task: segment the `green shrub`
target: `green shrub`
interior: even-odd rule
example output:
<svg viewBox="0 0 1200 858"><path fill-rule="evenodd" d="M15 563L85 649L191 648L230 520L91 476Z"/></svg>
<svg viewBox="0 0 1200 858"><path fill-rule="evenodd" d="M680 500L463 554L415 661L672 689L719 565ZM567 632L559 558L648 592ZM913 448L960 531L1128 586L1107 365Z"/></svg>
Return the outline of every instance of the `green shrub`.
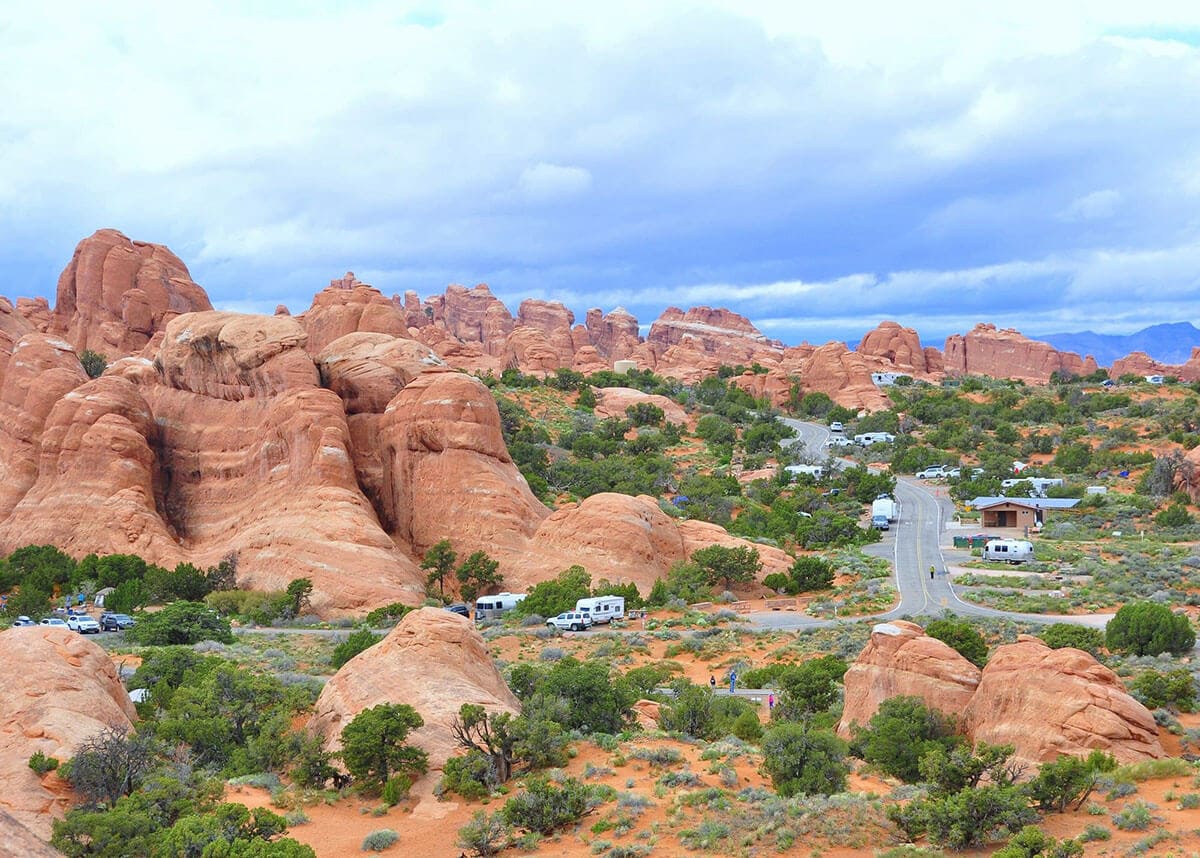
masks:
<svg viewBox="0 0 1200 858"><path fill-rule="evenodd" d="M816 794L829 795L844 791L848 769L843 761L847 750L846 744L831 732L810 729L802 724L784 722L770 728L762 737L763 770L771 778L777 792L786 797L801 794Z"/></svg>
<svg viewBox="0 0 1200 858"><path fill-rule="evenodd" d="M28 764L33 771L39 775L43 775L58 768L60 761L56 758L47 756L41 750L34 752L29 759Z"/></svg>
<svg viewBox="0 0 1200 858"><path fill-rule="evenodd" d="M1101 824L1089 823L1078 836L1079 842L1107 841L1112 837L1111 831Z"/></svg>
<svg viewBox="0 0 1200 858"><path fill-rule="evenodd" d="M160 646L180 644L193 644L203 640L214 640L231 645L234 641L229 621L202 603L177 601L154 613L141 616L136 624L125 632L127 639L138 644Z"/></svg>
<svg viewBox="0 0 1200 858"><path fill-rule="evenodd" d="M1195 634L1187 615L1173 613L1167 606L1153 602L1138 602L1122 606L1106 627L1106 642L1109 650L1130 652L1138 656L1156 656L1164 652L1183 654L1195 646Z"/></svg>
<svg viewBox="0 0 1200 858"><path fill-rule="evenodd" d="M955 733L953 720L939 711L928 709L920 698L900 696L885 700L865 728L854 724L855 734L850 746L852 752L884 772L909 783L916 783L921 777L919 762L922 756L934 747L951 748L960 741Z"/></svg>
<svg viewBox="0 0 1200 858"><path fill-rule="evenodd" d="M392 846L399 840L399 836L397 832L391 829L381 829L369 833L362 842L362 851L369 851L380 852Z"/></svg>
<svg viewBox="0 0 1200 858"><path fill-rule="evenodd" d="M379 641L379 637L372 631L364 628L351 633L346 640L338 643L333 652L331 659L331 664L335 669L339 669L355 656L369 648Z"/></svg>
<svg viewBox="0 0 1200 858"><path fill-rule="evenodd" d="M412 606L401 603L391 603L375 609L368 613L363 621L367 627L376 628L394 624L398 622L409 612L413 610Z"/></svg>
<svg viewBox="0 0 1200 858"><path fill-rule="evenodd" d="M511 834L509 827L499 813L490 815L481 810L476 812L469 821L458 830L457 846L470 850L477 856L484 858L498 854L506 848Z"/></svg>
<svg viewBox="0 0 1200 858"><path fill-rule="evenodd" d="M1128 805L1118 813L1114 814L1112 818L1114 825L1122 831L1141 831L1147 829L1153 821L1153 815L1148 805L1144 802L1139 800Z"/></svg>
<svg viewBox="0 0 1200 858"><path fill-rule="evenodd" d="M342 731L342 760L350 774L369 792L380 791L396 775L410 778L427 770L427 755L424 750L404 744L410 730L424 726L423 718L408 704L381 704L359 713Z"/></svg>
<svg viewBox="0 0 1200 858"><path fill-rule="evenodd" d="M467 754L448 759L443 770L443 776L438 788L443 792L454 792L469 800L478 800L487 796L498 783L498 777L494 765L487 755L477 749L470 749Z"/></svg>
<svg viewBox="0 0 1200 858"><path fill-rule="evenodd" d="M1096 786L1097 773L1111 771L1117 767L1114 757L1095 750L1086 759L1064 755L1052 761L1042 764L1037 775L1027 785L1030 797L1040 809L1064 812L1073 804L1076 811L1082 806Z"/></svg>
<svg viewBox="0 0 1200 858"><path fill-rule="evenodd" d="M945 619L932 621L925 628L925 633L947 644L969 661L979 667L983 667L987 661L988 647L982 636L970 622Z"/></svg>
<svg viewBox="0 0 1200 858"><path fill-rule="evenodd" d="M1054 623L1043 628L1037 635L1046 645L1053 649L1066 648L1077 648L1098 657L1105 644L1104 633L1100 630L1070 623Z"/></svg>
<svg viewBox="0 0 1200 858"><path fill-rule="evenodd" d="M592 793L588 786L573 778L566 779L559 788L543 778L535 777L527 780L525 792L507 801L501 811L504 821L512 826L543 834L547 834L581 819L589 808Z"/></svg>
<svg viewBox="0 0 1200 858"><path fill-rule="evenodd" d="M1191 673L1184 668L1165 672L1149 670L1138 675L1129 685L1132 695L1150 709L1166 708L1178 712L1194 712L1196 707L1196 687Z"/></svg>
<svg viewBox="0 0 1200 858"><path fill-rule="evenodd" d="M756 742L763 736L762 726L758 716L752 709L748 709L736 718L732 726L732 734L743 741Z"/></svg>
<svg viewBox="0 0 1200 858"><path fill-rule="evenodd" d="M386 806L391 807L396 805L407 796L413 780L407 775L394 775L387 780L381 793L381 799Z"/></svg>

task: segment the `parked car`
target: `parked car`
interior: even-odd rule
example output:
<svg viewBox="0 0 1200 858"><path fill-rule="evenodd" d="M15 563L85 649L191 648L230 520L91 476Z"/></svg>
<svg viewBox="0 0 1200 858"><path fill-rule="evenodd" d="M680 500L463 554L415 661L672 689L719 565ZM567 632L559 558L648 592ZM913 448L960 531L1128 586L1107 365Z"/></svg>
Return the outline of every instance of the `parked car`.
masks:
<svg viewBox="0 0 1200 858"><path fill-rule="evenodd" d="M947 473L946 467L941 465L936 466L931 466L917 472L915 476L919 479L933 479L945 477Z"/></svg>
<svg viewBox="0 0 1200 858"><path fill-rule="evenodd" d="M961 469L957 467L950 469L946 471L945 476L951 479L957 479L961 477Z"/></svg>
<svg viewBox="0 0 1200 858"><path fill-rule="evenodd" d="M117 631L126 629L132 627L137 622L127 614L111 612L103 612L100 618L100 626L103 631Z"/></svg>
<svg viewBox="0 0 1200 858"><path fill-rule="evenodd" d="M834 421L830 423L829 428L831 432L840 433L844 431L844 428L842 423L838 421Z"/></svg>
<svg viewBox="0 0 1200 858"><path fill-rule="evenodd" d="M459 615L469 619L470 617L470 611L467 605L461 603L457 603L445 607L445 610Z"/></svg>
<svg viewBox="0 0 1200 858"><path fill-rule="evenodd" d="M879 530L889 530L889 521L887 515L874 515L872 518L872 527Z"/></svg>
<svg viewBox="0 0 1200 858"><path fill-rule="evenodd" d="M72 614L66 621L68 628L81 634L98 634L101 630L101 626L95 619L88 615L84 614Z"/></svg>
<svg viewBox="0 0 1200 858"><path fill-rule="evenodd" d="M11 624L15 627L34 626L38 624L29 617L25 615L21 615Z"/></svg>
<svg viewBox="0 0 1200 858"><path fill-rule="evenodd" d="M58 617L46 617L41 620L39 624L41 626L65 628L69 628L66 621Z"/></svg>
<svg viewBox="0 0 1200 858"><path fill-rule="evenodd" d="M841 447L854 446L854 442L840 435L833 435L826 439L823 446L832 448L837 447Z"/></svg>
<svg viewBox="0 0 1200 858"><path fill-rule="evenodd" d="M593 621L589 614L579 611L567 611L547 620L547 625L562 630L580 631L591 627Z"/></svg>

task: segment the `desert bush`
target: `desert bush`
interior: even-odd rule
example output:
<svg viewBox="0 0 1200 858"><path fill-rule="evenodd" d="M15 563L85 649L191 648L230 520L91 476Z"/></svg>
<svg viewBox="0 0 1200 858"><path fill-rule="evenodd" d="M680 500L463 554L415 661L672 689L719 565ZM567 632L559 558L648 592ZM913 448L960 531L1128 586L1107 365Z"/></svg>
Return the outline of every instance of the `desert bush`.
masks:
<svg viewBox="0 0 1200 858"><path fill-rule="evenodd" d="M1123 606L1108 624L1106 630L1106 643L1110 650L1131 652L1136 655L1157 655L1164 652L1183 654L1195 646L1195 633L1187 616L1173 613L1167 606L1150 602L1138 602Z"/></svg>
<svg viewBox="0 0 1200 858"><path fill-rule="evenodd" d="M399 836L397 832L391 829L381 829L368 833L362 842L362 851L369 851L380 852L392 846L399 840Z"/></svg>
<svg viewBox="0 0 1200 858"><path fill-rule="evenodd" d="M969 661L979 667L983 667L987 661L988 647L982 636L970 622L943 619L930 622L925 629L925 633L947 644Z"/></svg>
<svg viewBox="0 0 1200 858"><path fill-rule="evenodd" d="M536 777L528 779L524 792L506 802L501 812L504 821L512 826L543 834L548 834L582 818L591 805L592 793L588 787L574 778L567 778L558 788L544 778Z"/></svg>
<svg viewBox="0 0 1200 858"><path fill-rule="evenodd" d="M1119 812L1112 816L1112 821L1117 828L1123 831L1141 831L1147 829L1153 821L1153 816L1150 806L1145 802L1139 800L1128 805Z"/></svg>
<svg viewBox="0 0 1200 858"><path fill-rule="evenodd" d="M763 768L780 795L787 797L799 794L833 794L844 790L848 770L843 761L847 750L846 744L831 732L810 729L802 724L783 722L769 729L762 738Z"/></svg>
<svg viewBox="0 0 1200 858"><path fill-rule="evenodd" d="M458 830L457 846L470 850L477 856L484 858L498 854L505 849L512 832L499 813L490 815L481 810L476 812L468 822Z"/></svg>
<svg viewBox="0 0 1200 858"><path fill-rule="evenodd" d="M39 775L43 775L58 768L60 761L53 757L47 756L41 750L33 752L28 761L28 765L33 771Z"/></svg>
<svg viewBox="0 0 1200 858"><path fill-rule="evenodd" d="M1152 670L1141 673L1129 684L1132 695L1150 709L1166 708L1178 712L1194 712L1196 707L1196 685L1191 673L1183 668L1163 673Z"/></svg>
<svg viewBox="0 0 1200 858"><path fill-rule="evenodd" d="M1037 636L1048 646L1053 649L1072 647L1088 652L1094 656L1099 656L1101 650L1104 646L1104 633L1100 630L1078 625L1071 623L1053 623L1038 632Z"/></svg>
<svg viewBox="0 0 1200 858"><path fill-rule="evenodd" d="M927 708L919 698L899 696L885 700L866 727L857 726L850 747L852 753L888 774L910 783L920 780L919 760L934 747L951 748L961 740L955 734L953 719L940 712Z"/></svg>

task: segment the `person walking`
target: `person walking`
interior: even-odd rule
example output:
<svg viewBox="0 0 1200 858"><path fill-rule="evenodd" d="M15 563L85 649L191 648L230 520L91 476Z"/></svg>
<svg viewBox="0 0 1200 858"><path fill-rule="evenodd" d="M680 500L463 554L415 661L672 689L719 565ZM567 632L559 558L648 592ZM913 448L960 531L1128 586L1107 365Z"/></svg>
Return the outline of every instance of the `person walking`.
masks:
<svg viewBox="0 0 1200 858"><path fill-rule="evenodd" d="M730 694L734 694L735 692L737 676L736 671L731 671L729 677L729 688Z"/></svg>
<svg viewBox="0 0 1200 858"><path fill-rule="evenodd" d="M710 684L710 689L715 691L716 686L716 682L715 675L710 675L709 686Z"/></svg>
<svg viewBox="0 0 1200 858"><path fill-rule="evenodd" d="M933 580L935 576L935 566L931 565L929 568L929 574L930 580Z"/></svg>
<svg viewBox="0 0 1200 858"><path fill-rule="evenodd" d="M775 703L774 693L770 693L768 697L769 714L773 712L773 708Z"/></svg>

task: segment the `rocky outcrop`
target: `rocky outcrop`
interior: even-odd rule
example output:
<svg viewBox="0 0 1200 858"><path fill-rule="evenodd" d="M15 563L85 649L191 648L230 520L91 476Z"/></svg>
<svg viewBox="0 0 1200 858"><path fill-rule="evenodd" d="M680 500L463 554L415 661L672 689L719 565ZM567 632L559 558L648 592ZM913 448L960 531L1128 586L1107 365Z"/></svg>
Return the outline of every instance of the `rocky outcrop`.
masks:
<svg viewBox="0 0 1200 858"><path fill-rule="evenodd" d="M29 756L38 751L65 762L86 740L108 726L129 731L137 715L107 653L98 645L67 629L17 627L0 633L0 656L5 668L5 691L0 697L0 808L43 840L50 837L51 819L66 811L70 795L48 789L28 765ZM16 849L6 840L0 850L5 854L35 854Z"/></svg>
<svg viewBox="0 0 1200 858"><path fill-rule="evenodd" d="M577 343L573 331L575 317L573 313L560 302L526 299L520 303L517 320L519 325L539 331L544 337L545 341L553 351L558 362L550 369L573 366L576 348L589 343Z"/></svg>
<svg viewBox="0 0 1200 858"><path fill-rule="evenodd" d="M618 307L606 315L598 308L589 309L586 314L585 327L591 345L596 349L597 353L609 363L610 367L612 362L631 358L637 351L641 343L638 320L622 307Z"/></svg>
<svg viewBox="0 0 1200 858"><path fill-rule="evenodd" d="M427 751L430 770L440 770L448 758L461 752L452 735L451 724L463 704L481 705L490 712L520 713L520 705L499 674L483 640L469 620L442 609L424 608L409 613L383 640L351 659L332 677L321 692L308 725L309 731L323 738L327 749L339 750L342 729L361 711L380 704L399 703L411 705L424 719L424 726L410 733L408 742Z"/></svg>
<svg viewBox="0 0 1200 858"><path fill-rule="evenodd" d="M1034 383L1047 383L1055 372L1083 375L1094 373L1098 367L1092 357L1082 358L1073 353L1059 351L1047 343L1031 340L1011 328L999 330L992 324L980 323L965 335L954 334L946 339L944 351L944 368L948 375L980 375L1002 378L1018 379Z"/></svg>
<svg viewBox="0 0 1200 858"><path fill-rule="evenodd" d="M801 364L800 377L805 392L822 392L828 394L838 404L870 410L889 408L890 402L886 396L874 383L871 376L873 370L861 354L850 351L843 342L831 342L815 348Z"/></svg>
<svg viewBox="0 0 1200 858"><path fill-rule="evenodd" d="M1018 758L1035 763L1054 759L1063 754L1083 756L1096 749L1110 753L1122 764L1167 756L1160 743L1153 715L1125 691L1116 675L1088 653L1071 648L1051 649L1034 636L1020 635L1016 643L999 647L989 659L975 694L964 711L965 726L974 741L1014 745Z"/></svg>
<svg viewBox="0 0 1200 858"><path fill-rule="evenodd" d="M33 831L4 810L0 809L0 843L4 844L8 854L25 858L61 858L61 853L51 847L46 843L39 839Z"/></svg>
<svg viewBox="0 0 1200 858"><path fill-rule="evenodd" d="M1127 356L1113 362L1110 372L1110 377L1117 378L1126 375L1135 375L1142 376L1153 375L1172 376L1189 383L1200 379L1200 347L1195 347L1187 363L1177 365L1165 364L1155 360L1143 352L1134 352Z"/></svg>
<svg viewBox="0 0 1200 858"><path fill-rule="evenodd" d="M636 404L647 403L663 410L665 421L685 426L688 422L687 414L680 405L667 397L656 394L648 394L632 388L603 388L595 390L598 395L594 412L599 419L610 418L626 419L626 409Z"/></svg>
<svg viewBox="0 0 1200 858"><path fill-rule="evenodd" d="M379 333L408 339L409 319L408 314L395 298L389 299L376 289L357 280L351 271L342 278L331 282L329 286L314 297L312 305L298 318L307 333L307 349L310 354L318 354L331 342L350 333Z"/></svg>
<svg viewBox="0 0 1200 858"><path fill-rule="evenodd" d="M928 351L922 347L918 333L914 329L904 327L893 321L883 321L874 329L865 334L855 351L882 368L923 378L936 370L930 368Z"/></svg>
<svg viewBox="0 0 1200 858"><path fill-rule="evenodd" d="M901 620L875 626L868 645L845 675L845 703L838 733L850 737L854 724L865 725L886 698L908 694L922 699L928 707L956 716L971 741L1014 745L1016 758L1029 763L1041 763L1065 754L1084 756L1096 749L1111 753L1123 764L1165 756L1152 713L1126 693L1116 675L1086 652L1068 648L1052 650L1034 636L1020 635L1016 643L997 647L982 672L944 643L926 635L919 626Z"/></svg>
<svg viewBox="0 0 1200 858"><path fill-rule="evenodd" d="M843 716L838 726L838 733L849 738L855 725L866 726L883 701L896 696L916 696L929 707L953 715L960 713L971 700L980 682L981 670L948 645L925 634L921 627L911 622L897 620L875 626L867 645L845 675Z"/></svg>
<svg viewBox="0 0 1200 858"><path fill-rule="evenodd" d="M486 354L495 356L503 354L506 339L515 326L515 321L503 303L493 295L486 284L480 284L469 289L457 284L451 284L443 295L430 297L425 304L432 309L432 318L459 340L481 344Z"/></svg>
<svg viewBox="0 0 1200 858"><path fill-rule="evenodd" d="M59 278L55 305L50 331L67 339L77 350L91 349L105 355L110 360L135 353L145 346L156 331L177 315L213 308L204 290L192 280L184 263L165 246L133 241L116 230L104 229L78 243L72 260Z"/></svg>
<svg viewBox="0 0 1200 858"><path fill-rule="evenodd" d="M686 311L670 306L651 326L646 342L653 349L656 370L683 378L690 371L710 372L721 364L777 363L783 351L782 343L769 339L755 328L746 317L722 308L696 307Z"/></svg>

